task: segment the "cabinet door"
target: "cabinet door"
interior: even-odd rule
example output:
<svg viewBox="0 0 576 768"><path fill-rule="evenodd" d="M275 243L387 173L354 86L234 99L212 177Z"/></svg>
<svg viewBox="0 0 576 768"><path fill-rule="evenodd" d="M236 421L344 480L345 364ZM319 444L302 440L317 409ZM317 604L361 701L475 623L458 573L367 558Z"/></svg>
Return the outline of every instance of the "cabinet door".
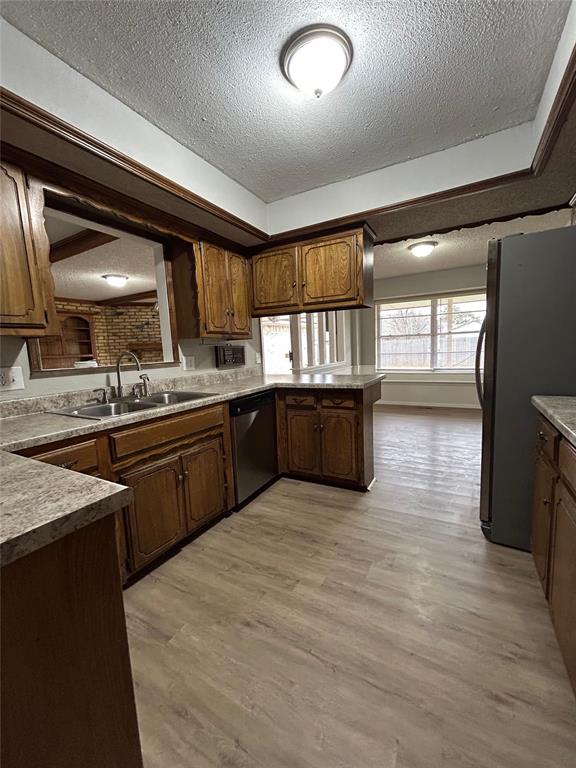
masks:
<svg viewBox="0 0 576 768"><path fill-rule="evenodd" d="M202 261L205 323L206 333L216 335L228 335L230 328L230 317L228 279L227 258L226 251L209 243L202 243Z"/></svg>
<svg viewBox="0 0 576 768"><path fill-rule="evenodd" d="M260 314L264 314L266 310L272 312L276 310L294 308L300 306L300 297L298 267L298 250L295 246L261 253L252 258L254 308Z"/></svg>
<svg viewBox="0 0 576 768"><path fill-rule="evenodd" d="M358 291L358 283L356 241L356 235L349 235L322 241L305 244L301 247L302 301L304 307L309 305L334 304L347 301L355 301Z"/></svg>
<svg viewBox="0 0 576 768"><path fill-rule="evenodd" d="M288 460L288 471L293 473L319 475L321 470L320 450L319 413L314 410L305 410L287 409L286 421L287 425Z"/></svg>
<svg viewBox="0 0 576 768"><path fill-rule="evenodd" d="M556 506L554 540L551 556L550 581L550 603L553 622L558 640L572 684L576 687L576 502L564 485L560 484L558 488L558 502Z"/></svg>
<svg viewBox="0 0 576 768"><path fill-rule="evenodd" d="M556 481L556 474L542 455L538 455L535 467L533 505L532 530L532 552L537 571L544 588L545 593L547 592L548 572L551 527L554 499L554 492Z"/></svg>
<svg viewBox="0 0 576 768"><path fill-rule="evenodd" d="M184 484L186 495L186 516L187 527L189 531L196 529L205 521L226 511L226 490L224 470L224 457L223 438L221 436L201 443L181 455L184 478Z"/></svg>
<svg viewBox="0 0 576 768"><path fill-rule="evenodd" d="M329 411L322 411L320 416L321 426L322 473L325 477L348 481L358 481L358 462L357 417L356 413Z"/></svg>
<svg viewBox="0 0 576 768"><path fill-rule="evenodd" d="M15 335L34 335L33 329L44 329L49 325L45 310L40 267L37 260L26 181L23 173L13 166L2 164L0 168L0 227L2 234L0 241L0 325Z"/></svg>
<svg viewBox="0 0 576 768"><path fill-rule="evenodd" d="M228 257L228 274L229 278L231 311L230 320L230 334L237 337L250 338L252 334L251 327L250 287L249 274L249 267L247 259L237 254L229 252Z"/></svg>
<svg viewBox="0 0 576 768"><path fill-rule="evenodd" d="M171 458L146 465L142 468L127 472L121 476L120 482L132 488L134 492L134 500L128 511L128 520L130 543L129 547L135 570L154 559L180 539L185 533L182 498L181 479L181 466L179 458Z"/></svg>

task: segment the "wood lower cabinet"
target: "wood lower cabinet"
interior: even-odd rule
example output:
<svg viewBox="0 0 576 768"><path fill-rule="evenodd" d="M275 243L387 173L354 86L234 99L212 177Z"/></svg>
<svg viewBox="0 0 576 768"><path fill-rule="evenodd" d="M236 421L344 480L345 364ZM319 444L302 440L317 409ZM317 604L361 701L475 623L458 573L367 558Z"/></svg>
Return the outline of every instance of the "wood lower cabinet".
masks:
<svg viewBox="0 0 576 768"><path fill-rule="evenodd" d="M351 482L358 482L358 453L359 449L357 437L358 417L356 413L320 410L322 476L329 478Z"/></svg>
<svg viewBox="0 0 576 768"><path fill-rule="evenodd" d="M374 477L372 412L374 403L380 396L380 384L362 390L289 390L279 392L277 396L277 417L279 468L281 473L318 479L363 489L369 486Z"/></svg>
<svg viewBox="0 0 576 768"><path fill-rule="evenodd" d="M373 304L373 239L369 230L365 228L345 232L329 237L321 237L263 251L252 257L253 293L254 316L330 310L368 306Z"/></svg>
<svg viewBox="0 0 576 768"><path fill-rule="evenodd" d="M550 608L557 637L572 684L576 691L576 499L562 482L558 489L558 501L556 507L553 543L551 551L550 592Z"/></svg>
<svg viewBox="0 0 576 768"><path fill-rule="evenodd" d="M22 170L3 162L0 166L0 228L2 232L0 258L0 335L14 335L27 337L42 336L49 332L54 333L58 330L54 306L53 287L49 271L49 243L44 229L43 210L43 195L41 187L36 184L30 185Z"/></svg>
<svg viewBox="0 0 576 768"><path fill-rule="evenodd" d="M200 443L181 455L182 466L186 499L186 523L188 531L193 531L208 520L221 514L226 511L227 484L224 474L224 449L223 438L220 436Z"/></svg>
<svg viewBox="0 0 576 768"><path fill-rule="evenodd" d="M319 414L314 410L300 410L289 408L286 415L287 435L287 467L289 472L299 474L321 475L321 452L319 423Z"/></svg>
<svg viewBox="0 0 576 768"><path fill-rule="evenodd" d="M549 554L554 506L554 496L558 473L550 464L544 455L538 454L535 470L533 505L532 532L532 553L539 576L546 594L548 593L548 576Z"/></svg>
<svg viewBox="0 0 576 768"><path fill-rule="evenodd" d="M572 685L576 693L576 449L546 420L540 417L537 430L537 458L535 467L533 509L532 547L533 557L549 603L552 621Z"/></svg>
<svg viewBox="0 0 576 768"><path fill-rule="evenodd" d="M132 563L133 569L138 569L152 561L176 543L185 533L185 515L182 490L182 469L179 456L165 460L151 463L141 468L121 474L118 480L124 485L131 487L134 493L134 500L128 510L127 515Z"/></svg>

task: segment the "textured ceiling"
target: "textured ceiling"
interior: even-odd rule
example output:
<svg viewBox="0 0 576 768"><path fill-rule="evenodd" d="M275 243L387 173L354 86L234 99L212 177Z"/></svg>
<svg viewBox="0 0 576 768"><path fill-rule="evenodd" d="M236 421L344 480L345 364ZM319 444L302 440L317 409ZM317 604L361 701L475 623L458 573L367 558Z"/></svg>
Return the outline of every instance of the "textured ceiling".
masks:
<svg viewBox="0 0 576 768"><path fill-rule="evenodd" d="M57 1L2 2L1 13L9 22L267 202L458 144L533 119L569 5L568 0L434 0L367 0L323 2L312 0L162 2ZM282 78L277 60L284 41L298 28L321 21L341 26L351 37L354 47L352 67L339 87L320 101L306 99Z"/></svg>
<svg viewBox="0 0 576 768"><path fill-rule="evenodd" d="M565 209L538 216L528 216L505 222L497 222L469 229L463 229L441 234L376 246L374 256L374 274L376 279L483 264L487 261L487 244L490 239L504 237L508 235L541 231L571 225L572 211ZM415 257L407 248L412 244L423 240L434 240L439 244L430 256L422 258Z"/></svg>
<svg viewBox="0 0 576 768"><path fill-rule="evenodd" d="M156 289L154 246L127 238L120 239L52 264L51 269L55 285L55 296L98 301ZM51 243L84 229L50 214L45 214L47 232ZM130 277L124 288L120 289L112 287L101 277L105 274L122 274Z"/></svg>

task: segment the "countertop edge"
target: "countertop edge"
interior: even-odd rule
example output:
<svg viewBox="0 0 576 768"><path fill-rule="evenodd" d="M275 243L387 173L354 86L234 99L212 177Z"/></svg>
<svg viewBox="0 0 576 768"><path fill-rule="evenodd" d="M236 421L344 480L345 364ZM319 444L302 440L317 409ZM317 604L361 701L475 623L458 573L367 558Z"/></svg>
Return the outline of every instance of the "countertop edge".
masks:
<svg viewBox="0 0 576 768"><path fill-rule="evenodd" d="M576 397L561 396L539 396L535 395L530 399L535 408L553 424L567 441L576 449ZM572 410L572 414L568 417L572 420L567 424L565 412L559 413L558 410L560 407L563 411L567 407ZM559 399L563 401L561 404L558 403Z"/></svg>

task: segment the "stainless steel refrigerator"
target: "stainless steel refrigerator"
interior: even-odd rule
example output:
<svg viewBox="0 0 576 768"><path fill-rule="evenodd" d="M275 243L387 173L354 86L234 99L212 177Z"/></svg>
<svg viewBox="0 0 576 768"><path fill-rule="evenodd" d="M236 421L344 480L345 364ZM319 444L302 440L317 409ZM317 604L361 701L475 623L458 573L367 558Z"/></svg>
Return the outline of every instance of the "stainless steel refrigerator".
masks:
<svg viewBox="0 0 576 768"><path fill-rule="evenodd" d="M487 285L487 310L484 331L484 374L480 373L482 334L479 343L476 362L477 385L483 413L482 461L480 516L482 530L490 541L524 550L530 550L532 480L535 455L536 410L530 403L531 395L576 395L576 226L530 234L512 236L489 242Z"/></svg>

